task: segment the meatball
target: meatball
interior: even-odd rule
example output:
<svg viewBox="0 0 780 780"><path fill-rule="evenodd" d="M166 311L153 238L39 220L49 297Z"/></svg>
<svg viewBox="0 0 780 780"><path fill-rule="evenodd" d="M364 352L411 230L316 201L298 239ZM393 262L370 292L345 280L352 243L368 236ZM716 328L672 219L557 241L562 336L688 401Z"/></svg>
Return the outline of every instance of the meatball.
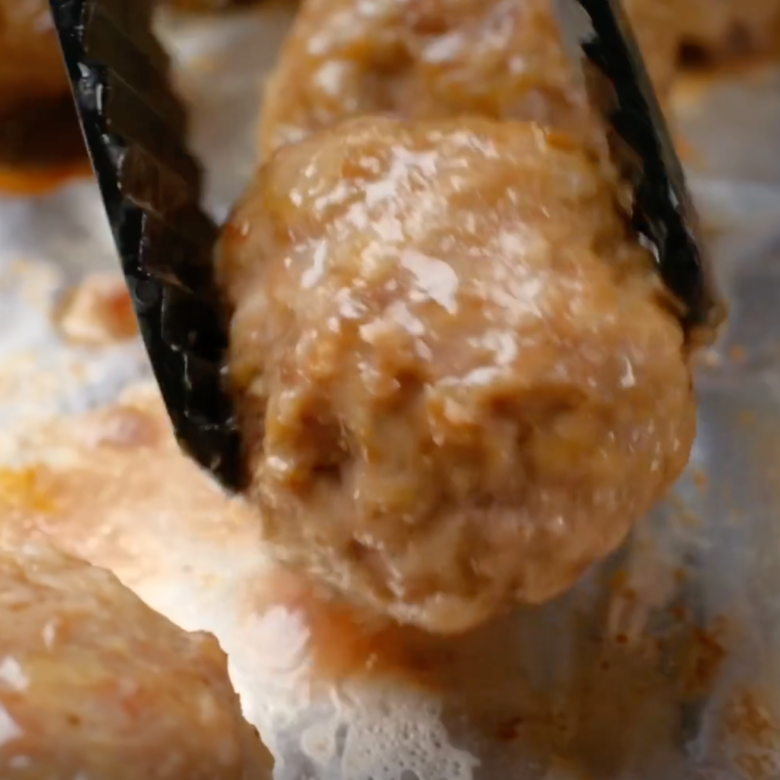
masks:
<svg viewBox="0 0 780 780"><path fill-rule="evenodd" d="M477 118L408 123L384 118L355 119L279 150L259 173L225 228L216 267L231 314L229 377L245 439L250 499L262 508L264 534L280 558L380 614L439 633L469 629L514 602L542 603L571 586L588 567L618 546L634 521L660 497L685 466L694 433L695 411L684 338L647 253L628 230L612 177L572 138L534 125Z"/></svg>
<svg viewBox="0 0 780 780"><path fill-rule="evenodd" d="M101 780L150 780L154 778L225 779L270 778L268 753L241 715L239 703L227 677L226 658L211 635L186 633L146 606L110 573L44 546L0 542L0 729L0 762L5 780L69 780L79 777Z"/></svg>
<svg viewBox="0 0 780 780"><path fill-rule="evenodd" d="M259 0L158 0L159 4L165 6L188 12L210 12L223 10L236 7L243 7L256 4Z"/></svg>
<svg viewBox="0 0 780 780"><path fill-rule="evenodd" d="M0 0L0 137L0 168L58 167L84 156L82 139L71 101L70 90L47 0Z"/></svg>
<svg viewBox="0 0 780 780"><path fill-rule="evenodd" d="M574 78L562 46L550 0L377 0L368 4L357 0L307 0L302 6L276 70L267 87L260 142L263 154L312 131L356 115L383 113L406 118L436 118L472 113L491 117L533 120L559 128L601 134L590 115L583 91ZM667 93L675 67L676 43L669 31L674 16L668 2L656 0L626 0L660 95Z"/></svg>
<svg viewBox="0 0 780 780"><path fill-rule="evenodd" d="M776 0L743 0L738 3L733 0L685 0L676 5L678 15L675 21L683 44L693 48L703 54L715 57L743 53L747 50L763 50L775 44L780 33L780 2Z"/></svg>
<svg viewBox="0 0 780 780"><path fill-rule="evenodd" d="M3 53L0 63L0 114L5 114L8 110L34 99L56 99L69 93L69 85L61 58L58 41L53 25L47 0L0 0L0 49Z"/></svg>

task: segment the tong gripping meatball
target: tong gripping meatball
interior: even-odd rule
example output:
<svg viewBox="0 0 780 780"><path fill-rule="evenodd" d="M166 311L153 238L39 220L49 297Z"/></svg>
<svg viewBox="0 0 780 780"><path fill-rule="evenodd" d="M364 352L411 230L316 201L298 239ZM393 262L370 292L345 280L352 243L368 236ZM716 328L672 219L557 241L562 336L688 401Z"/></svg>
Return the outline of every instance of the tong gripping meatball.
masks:
<svg viewBox="0 0 780 780"><path fill-rule="evenodd" d="M514 602L544 602L570 586L590 565L617 547L632 524L667 489L687 461L695 424L691 382L680 326L669 309L649 257L626 228L612 180L572 139L527 124L477 119L407 123L371 117L352 121L280 150L259 174L227 225L217 266L232 311L230 375L246 440L251 496L262 508L265 533L280 557L383 615L439 633L469 629Z"/></svg>
<svg viewBox="0 0 780 780"><path fill-rule="evenodd" d="M213 636L186 633L150 609L109 573L44 546L0 543L0 758L3 780L185 780L264 780L270 777L265 750L241 715L238 698L230 686L224 656Z"/></svg>

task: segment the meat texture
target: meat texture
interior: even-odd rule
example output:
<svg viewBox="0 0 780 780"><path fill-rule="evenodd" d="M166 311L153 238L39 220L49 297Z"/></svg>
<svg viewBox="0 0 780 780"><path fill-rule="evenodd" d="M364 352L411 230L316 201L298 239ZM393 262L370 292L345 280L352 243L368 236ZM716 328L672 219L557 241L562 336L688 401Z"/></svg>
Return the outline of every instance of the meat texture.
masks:
<svg viewBox="0 0 780 780"><path fill-rule="evenodd" d="M563 50L550 0L305 0L267 89L260 132L261 151L266 157L277 147L352 116L382 113L404 118L435 118L466 114L534 121L599 139L601 132L589 113L580 83L575 79ZM681 47L693 47L716 58L768 47L778 41L780 32L780 1L771 0L623 0L661 101L665 104L678 64Z"/></svg>
<svg viewBox="0 0 780 780"><path fill-rule="evenodd" d="M562 129L601 135L591 117L582 88L574 76L562 47L550 0L340 0L306 0L267 88L261 132L261 148L266 155L283 143L297 140L317 129L356 115L383 113L405 118L437 118L471 113L496 118L533 120ZM675 39L669 33L673 17L668 3L657 0L625 0L660 95L667 94L675 68Z"/></svg>
<svg viewBox="0 0 780 780"><path fill-rule="evenodd" d="M211 635L184 632L146 606L111 574L43 545L0 542L0 760L5 780L156 780L256 780L270 778L268 754L241 714L238 698L228 681L225 656Z"/></svg>
<svg viewBox="0 0 780 780"><path fill-rule="evenodd" d="M261 171L226 225L217 269L232 312L229 373L246 439L251 498L262 508L264 532L280 557L378 613L440 633L469 629L514 602L544 602L572 585L590 565L617 547L631 526L666 490L686 463L694 431L694 404L683 334L647 255L626 227L617 186L588 153L569 137L528 124L472 118L414 123L378 118L354 120L280 150Z"/></svg>

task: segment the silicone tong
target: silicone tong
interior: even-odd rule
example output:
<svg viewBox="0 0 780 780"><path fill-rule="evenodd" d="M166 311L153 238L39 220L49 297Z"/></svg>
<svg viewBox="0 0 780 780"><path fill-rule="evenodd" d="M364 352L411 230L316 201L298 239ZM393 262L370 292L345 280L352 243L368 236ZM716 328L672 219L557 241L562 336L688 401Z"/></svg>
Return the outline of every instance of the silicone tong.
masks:
<svg viewBox="0 0 780 780"><path fill-rule="evenodd" d="M228 326L222 315L212 271L212 258L218 230L201 208L201 169L185 146L186 113L168 85L168 59L151 31L152 0L49 0L84 135L145 345L177 438L182 448L229 489L242 489L239 433L228 396L221 385Z"/></svg>
<svg viewBox="0 0 780 780"><path fill-rule="evenodd" d="M569 55L581 77L591 105L605 126L612 160L621 176L632 189L633 227L654 256L661 278L680 306L680 316L688 334L709 340L726 314L716 288L709 259L701 235L699 219L686 184L685 176L635 38L619 0L552 0Z"/></svg>

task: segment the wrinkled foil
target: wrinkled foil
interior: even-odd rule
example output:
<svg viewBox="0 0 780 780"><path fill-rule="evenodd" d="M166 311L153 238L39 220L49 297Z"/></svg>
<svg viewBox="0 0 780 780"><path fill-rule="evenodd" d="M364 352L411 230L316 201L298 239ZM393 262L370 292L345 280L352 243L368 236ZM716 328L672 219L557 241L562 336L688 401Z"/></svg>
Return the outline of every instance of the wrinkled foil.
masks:
<svg viewBox="0 0 780 780"><path fill-rule="evenodd" d="M231 620L230 596L216 611L194 599L186 611L174 605L173 586L154 592L140 588L140 595L186 628L214 629L230 656L231 672L248 716L277 756L276 780L680 780L684 778L769 780L780 776L780 69L768 65L681 83L676 100L679 134L684 141L692 188L710 235L718 278L731 307L731 319L719 343L705 355L696 380L700 399L699 431L690 466L671 498L640 525L624 548L565 597L541 608L520 611L463 639L430 641L416 651L436 658L437 686L391 671L366 676L316 672L306 658L310 632L292 611L270 610L255 621ZM81 180L41 199L0 199L0 460L13 463L15 435L43 419L73 414L111 403L129 385L149 373L138 341L99 349L69 345L52 324L52 305L85 274L115 269L117 261L94 184ZM192 144L208 168L208 207L221 220L253 174L257 115L263 80L274 59L292 12L280 2L220 19L162 18L159 28L177 63L177 84L193 110ZM243 551L211 560L214 572L236 570L252 581L255 563Z"/></svg>

